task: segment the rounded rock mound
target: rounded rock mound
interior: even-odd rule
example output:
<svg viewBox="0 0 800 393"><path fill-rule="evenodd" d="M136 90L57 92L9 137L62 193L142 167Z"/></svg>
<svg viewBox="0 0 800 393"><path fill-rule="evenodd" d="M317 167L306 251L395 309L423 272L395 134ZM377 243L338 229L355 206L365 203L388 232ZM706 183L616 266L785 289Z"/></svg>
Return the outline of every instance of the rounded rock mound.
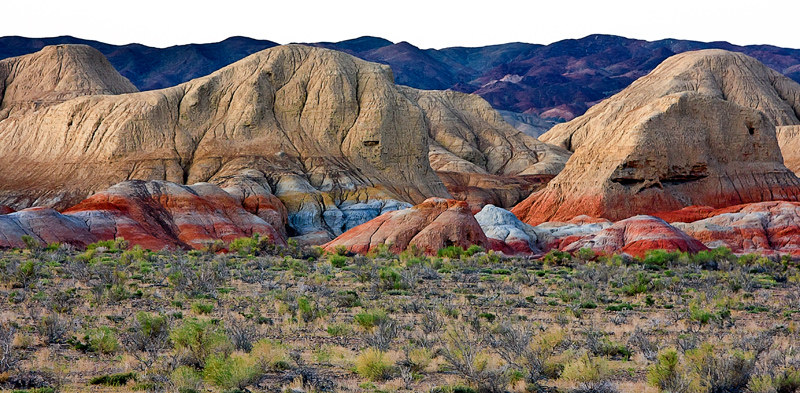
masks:
<svg viewBox="0 0 800 393"><path fill-rule="evenodd" d="M344 233L325 245L324 248L329 251L335 251L342 246L350 252L364 254L378 247L386 245L391 252L399 253L411 247L427 254L436 254L439 249L450 246L458 246L465 248L475 244L485 248L489 248L489 242L466 202L441 198L431 198L411 208L389 212L381 215Z"/></svg>

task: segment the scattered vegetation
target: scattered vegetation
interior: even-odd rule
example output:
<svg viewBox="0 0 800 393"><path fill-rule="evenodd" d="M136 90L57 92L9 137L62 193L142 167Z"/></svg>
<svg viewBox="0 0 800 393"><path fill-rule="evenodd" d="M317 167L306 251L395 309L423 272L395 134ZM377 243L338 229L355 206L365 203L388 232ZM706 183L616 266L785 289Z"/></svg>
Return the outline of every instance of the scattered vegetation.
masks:
<svg viewBox="0 0 800 393"><path fill-rule="evenodd" d="M585 248L572 255L554 250L540 259L504 257L478 247L445 247L431 257L411 249L397 256L380 246L369 256L352 255L342 248L330 253L293 244L279 249L258 235L198 251L148 251L121 240L96 243L83 252L64 245L44 245L29 239L24 249L0 251L0 390L34 392L81 391L89 387L106 391L227 392L344 391L363 392L612 392L621 391L790 393L800 389L800 329L800 262L788 257L738 256L723 248L693 255L655 250L640 258L599 255Z"/></svg>

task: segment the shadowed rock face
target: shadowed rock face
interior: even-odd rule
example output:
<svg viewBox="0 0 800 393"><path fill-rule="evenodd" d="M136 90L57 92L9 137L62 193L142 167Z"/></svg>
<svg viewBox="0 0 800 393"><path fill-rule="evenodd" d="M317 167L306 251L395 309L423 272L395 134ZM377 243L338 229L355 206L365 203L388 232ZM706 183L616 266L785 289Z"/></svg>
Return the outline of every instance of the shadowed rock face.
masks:
<svg viewBox="0 0 800 393"><path fill-rule="evenodd" d="M797 122L796 112L800 112L800 86L745 55L717 50L684 53L670 58L648 75L616 95L590 109L586 114L570 122L555 127L539 139L574 151L564 169L542 190L532 195L512 210L524 221L533 224L549 221L562 221L581 214L618 220L638 214L679 209L691 205L727 206L736 204L772 200L796 200L800 195L800 180L784 166L775 133L775 124Z"/></svg>
<svg viewBox="0 0 800 393"><path fill-rule="evenodd" d="M431 140L429 154L430 163L444 183L451 195L479 207L488 204L511 207L534 191L540 188L560 171L569 157L570 152L543 143L517 130L504 121L501 115L480 97L449 91L427 91L403 88L404 92L416 102L423 111Z"/></svg>
<svg viewBox="0 0 800 393"><path fill-rule="evenodd" d="M488 241L466 202L439 198L431 198L411 208L389 212L347 231L324 246L326 250L335 251L337 247L345 247L348 251L363 254L379 246L387 245L391 252L399 253L412 246L427 254L434 254L440 249L452 245L467 248L474 243L488 249Z"/></svg>
<svg viewBox="0 0 800 393"><path fill-rule="evenodd" d="M511 128L480 98L459 93L423 92L395 86L388 67L360 60L341 52L296 45L282 46L259 52L203 78L162 90L112 96L95 94L126 93L133 90L97 53L86 47L66 46L3 61L19 74L51 75L51 65L64 59L83 58L63 65L74 70L53 75L89 75L66 79L78 86L61 95L61 79L21 94L26 83L17 76L5 91L2 101L15 104L0 121L0 152L6 164L0 170L0 202L16 208L35 206L68 207L109 186L130 179L161 180L184 184L207 182L222 185L250 211L274 225L288 220L291 236L322 232L336 235L371 217L435 196L450 196L427 159L431 150L445 143L454 157L441 160L445 166L457 159L471 164L468 168L455 168L468 178L473 173L510 176L557 172L568 152L548 153L553 150ZM520 198L519 179L502 180L508 189L500 193L508 204ZM38 100L49 91L57 91L56 99ZM45 57L51 61L32 61L54 51L64 55ZM260 215L262 205L269 216ZM277 200L286 207L285 215ZM32 70L21 70L26 63Z"/></svg>
<svg viewBox="0 0 800 393"><path fill-rule="evenodd" d="M0 216L0 247L22 247L22 235L28 235L43 243L60 242L82 247L99 240L111 240L121 237L137 245L156 251L166 247L202 249L219 240L226 242L258 233L278 245L286 245L285 238L266 221L244 209L239 200L215 185L207 183L185 186L163 181L137 181L122 182L85 200L61 213L49 208L32 208Z"/></svg>
<svg viewBox="0 0 800 393"><path fill-rule="evenodd" d="M777 127L777 135L778 141L784 160L784 165L800 177L800 125L792 125L790 126L783 126Z"/></svg>

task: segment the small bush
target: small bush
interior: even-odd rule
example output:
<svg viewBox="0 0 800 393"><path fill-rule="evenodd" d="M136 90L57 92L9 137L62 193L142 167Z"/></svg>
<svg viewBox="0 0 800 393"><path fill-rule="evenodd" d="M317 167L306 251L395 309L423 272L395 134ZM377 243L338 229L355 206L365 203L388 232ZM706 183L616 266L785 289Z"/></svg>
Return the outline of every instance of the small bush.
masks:
<svg viewBox="0 0 800 393"><path fill-rule="evenodd" d="M191 367L185 366L180 366L173 371L170 376L170 380L178 393L198 393L202 390L203 382L202 376L198 371Z"/></svg>
<svg viewBox="0 0 800 393"><path fill-rule="evenodd" d="M90 379L89 384L92 385L96 385L113 386L118 387L126 385L130 381L136 379L136 373L130 372L126 373L122 373L107 375L100 376Z"/></svg>
<svg viewBox="0 0 800 393"><path fill-rule="evenodd" d="M590 261L596 257L596 253L590 248L580 248L577 253L576 256L583 261Z"/></svg>
<svg viewBox="0 0 800 393"><path fill-rule="evenodd" d="M430 390L430 393L477 393L476 390L470 387L461 385L456 385L454 386L441 386L435 387Z"/></svg>
<svg viewBox="0 0 800 393"><path fill-rule="evenodd" d="M485 252L485 249L479 245L473 244L468 247L464 252L464 254L468 256L472 256L479 253Z"/></svg>
<svg viewBox="0 0 800 393"><path fill-rule="evenodd" d="M572 258L571 254L557 250L552 250L544 256L543 260L546 265L553 266L570 266L572 263Z"/></svg>
<svg viewBox="0 0 800 393"><path fill-rule="evenodd" d="M267 339L261 339L254 344L250 354L254 361L261 371L266 372L273 370L279 370L288 368L288 356L286 348L281 344L279 342Z"/></svg>
<svg viewBox="0 0 800 393"><path fill-rule="evenodd" d="M213 311L214 305L209 303L196 302L191 305L191 310L197 314L204 315L210 314Z"/></svg>
<svg viewBox="0 0 800 393"><path fill-rule="evenodd" d="M464 255L464 249L458 246L448 246L437 251L437 256L440 257L447 258L456 259L460 258L463 253Z"/></svg>
<svg viewBox="0 0 800 393"><path fill-rule="evenodd" d="M596 357L591 357L587 354L579 358L566 364L560 378L568 381L581 384L585 390L591 391L594 389L600 391L599 387L605 385L610 374L608 364L604 359Z"/></svg>
<svg viewBox="0 0 800 393"><path fill-rule="evenodd" d="M343 337L348 335L353 331L350 325L342 323L336 323L329 325L326 330L330 336L335 337Z"/></svg>
<svg viewBox="0 0 800 393"><path fill-rule="evenodd" d="M376 309L372 310L366 311L356 314L354 317L354 321L359 325L366 330L370 330L376 326L382 321L388 319L388 316L385 311Z"/></svg>
<svg viewBox="0 0 800 393"><path fill-rule="evenodd" d="M41 248L42 246L39 242L32 237L28 235L22 235L21 238L24 244L26 249L32 250L36 250Z"/></svg>
<svg viewBox="0 0 800 393"><path fill-rule="evenodd" d="M355 367L356 371L359 375L372 381L378 381L386 379L391 375L391 365L386 361L384 352L374 348L369 348L360 354L355 361Z"/></svg>
<svg viewBox="0 0 800 393"><path fill-rule="evenodd" d="M713 313L703 308L702 308L695 304L690 306L689 312L689 318L694 321L701 325L705 325L709 323L714 317Z"/></svg>
<svg viewBox="0 0 800 393"><path fill-rule="evenodd" d="M415 372L421 372L425 370L432 361L435 355L434 351L432 349L421 347L417 347L409 350L408 353L408 360L410 364L411 369Z"/></svg>
<svg viewBox="0 0 800 393"><path fill-rule="evenodd" d="M169 324L166 317L162 315L139 312L136 315L125 337L125 343L129 350L156 353L167 346L169 338Z"/></svg>
<svg viewBox="0 0 800 393"><path fill-rule="evenodd" d="M659 354L655 363L648 369L647 380L651 385L658 388L662 391L681 391L685 384L679 370L678 353L674 350L668 350Z"/></svg>
<svg viewBox="0 0 800 393"><path fill-rule="evenodd" d="M16 351L12 348L14 341L16 329L12 324L3 322L5 323L0 323L0 375L12 369L17 361Z"/></svg>
<svg viewBox="0 0 800 393"><path fill-rule="evenodd" d="M337 254L333 254L329 256L328 260L331 265L336 268L344 268L347 264L348 259L346 256Z"/></svg>
<svg viewBox="0 0 800 393"><path fill-rule="evenodd" d="M496 315L492 313L487 312L483 312L479 314L478 313L478 317L483 318L488 322L491 323L496 319Z"/></svg>
<svg viewBox="0 0 800 393"><path fill-rule="evenodd" d="M203 372L204 378L216 386L225 389L243 389L257 381L262 373L256 361L253 357L243 354L237 353L226 357L224 356L211 355L207 360Z"/></svg>
<svg viewBox="0 0 800 393"><path fill-rule="evenodd" d="M49 344L56 343L63 343L67 334L69 331L69 324L61 318L58 314L49 314L40 319L37 325L37 329L40 335L44 338L45 342Z"/></svg>
<svg viewBox="0 0 800 393"><path fill-rule="evenodd" d="M170 337L176 350L182 352L189 364L202 366L211 354L227 354L232 350L232 346L225 332L217 325L207 322L195 320L186 320L183 324L171 331Z"/></svg>
<svg viewBox="0 0 800 393"><path fill-rule="evenodd" d="M706 343L697 348L686 352L686 367L688 376L692 384L706 386L712 392L738 392L743 391L750 381L756 359L753 354L739 351L720 351L711 344Z"/></svg>
<svg viewBox="0 0 800 393"><path fill-rule="evenodd" d="M105 354L111 354L115 352L119 349L120 345L115 331L108 327L101 327L89 330L87 334L89 350L93 352Z"/></svg>

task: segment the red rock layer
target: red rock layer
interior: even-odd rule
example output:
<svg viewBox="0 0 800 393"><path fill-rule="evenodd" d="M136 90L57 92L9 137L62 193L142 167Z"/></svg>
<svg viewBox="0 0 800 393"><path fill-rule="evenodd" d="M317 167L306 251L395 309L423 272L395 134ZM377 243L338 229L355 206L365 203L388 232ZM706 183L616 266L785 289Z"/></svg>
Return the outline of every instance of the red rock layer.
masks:
<svg viewBox="0 0 800 393"><path fill-rule="evenodd" d="M693 237L710 247L726 246L736 253L785 254L800 256L800 202L764 202L736 206L710 211L706 218L687 223L675 223L674 225Z"/></svg>
<svg viewBox="0 0 800 393"><path fill-rule="evenodd" d="M690 206L677 210L654 213L651 215L662 219L670 223L679 222L691 222L707 218L715 214L714 212L719 210L709 206L696 206Z"/></svg>
<svg viewBox="0 0 800 393"><path fill-rule="evenodd" d="M13 213L15 210L5 205L0 205L0 214L6 214Z"/></svg>
<svg viewBox="0 0 800 393"><path fill-rule="evenodd" d="M466 202L440 198L430 198L412 208L386 213L348 231L323 246L327 250L332 251L342 245L352 252L364 254L381 245L387 245L390 251L397 253L401 252L410 246L415 246L427 254L434 254L441 248L453 245L465 248L475 244L488 249L489 243Z"/></svg>
<svg viewBox="0 0 800 393"><path fill-rule="evenodd" d="M120 237L146 248L158 250L166 247L189 248L202 248L217 240L229 241L259 233L267 237L277 244L285 244L285 240L275 229L262 219L246 211L235 198L214 185L202 183L191 186L182 186L174 183L159 181L128 181L115 185L106 191L99 193L68 209L63 213L84 220L92 233L102 240Z"/></svg>
<svg viewBox="0 0 800 393"><path fill-rule="evenodd" d="M579 240L566 245L562 245L562 251L575 252L583 248L589 248L598 253L607 254L613 254L626 253L633 256L643 256L648 250L661 249L672 251L679 251L696 253L708 249L703 243L672 226L663 220L655 217L639 215L620 221L607 228L583 237Z"/></svg>

